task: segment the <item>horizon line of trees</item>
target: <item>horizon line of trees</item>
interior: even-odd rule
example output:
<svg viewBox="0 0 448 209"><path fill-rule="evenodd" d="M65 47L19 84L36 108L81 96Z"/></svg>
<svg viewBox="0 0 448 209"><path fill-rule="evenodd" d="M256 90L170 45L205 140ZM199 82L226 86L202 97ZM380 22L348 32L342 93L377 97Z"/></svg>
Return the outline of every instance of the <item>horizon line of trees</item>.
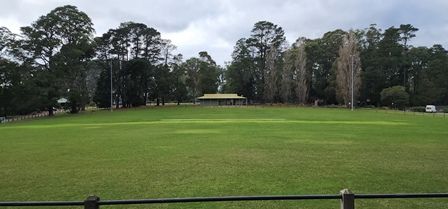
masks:
<svg viewBox="0 0 448 209"><path fill-rule="evenodd" d="M441 45L413 47L410 43L418 29L409 24L403 24L398 27L391 27L383 31L374 24L365 29L345 31L339 29L325 33L321 38L311 39L300 37L291 45L287 43L284 30L273 22L261 21L255 23L249 37L239 39L235 45L231 61L223 67L218 65L206 51L199 52L198 56L183 60L182 54L175 54L176 47L168 39L163 39L159 31L142 23L125 22L95 38L92 19L74 6L61 6L40 17L29 26L21 27L21 34L14 34L5 27L0 27L0 115L28 114L32 112L47 110L51 116L59 98L67 98L69 102L63 107L76 114L88 105L95 105L101 108L111 107L111 98L116 108L138 107L153 101L158 105L163 105L167 102L194 102L197 97L205 93L237 93L248 98L251 103L280 103L338 105L350 106L352 87L354 94L354 103L358 106L389 106L394 107L417 106L428 104L444 105L448 103L448 53Z"/></svg>
<svg viewBox="0 0 448 209"><path fill-rule="evenodd" d="M437 44L431 47L415 47L409 44L418 29L409 24L403 24L398 27L391 27L383 31L374 24L365 29L345 31L339 29L325 33L322 38L312 39L300 37L290 46L286 43L283 29L279 26L266 21L260 21L255 24L250 36L237 41L232 55L232 59L225 72L225 80L224 91L235 92L246 96L255 102L268 103L283 103L337 105L344 105L349 106L351 102L351 85L353 81L354 103L358 106L387 106L394 107L419 106L428 104L443 105L448 104L448 53L441 45ZM391 99L387 92L391 87L397 100ZM404 100L398 98L409 98Z"/></svg>

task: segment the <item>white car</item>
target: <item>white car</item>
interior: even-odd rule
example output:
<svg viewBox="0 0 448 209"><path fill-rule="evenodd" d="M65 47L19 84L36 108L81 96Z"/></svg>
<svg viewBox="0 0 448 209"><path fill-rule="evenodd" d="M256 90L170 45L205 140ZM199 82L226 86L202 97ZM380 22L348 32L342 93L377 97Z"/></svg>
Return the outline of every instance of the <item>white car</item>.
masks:
<svg viewBox="0 0 448 209"><path fill-rule="evenodd" d="M429 113L433 113L437 112L436 107L433 105L426 105L425 111Z"/></svg>

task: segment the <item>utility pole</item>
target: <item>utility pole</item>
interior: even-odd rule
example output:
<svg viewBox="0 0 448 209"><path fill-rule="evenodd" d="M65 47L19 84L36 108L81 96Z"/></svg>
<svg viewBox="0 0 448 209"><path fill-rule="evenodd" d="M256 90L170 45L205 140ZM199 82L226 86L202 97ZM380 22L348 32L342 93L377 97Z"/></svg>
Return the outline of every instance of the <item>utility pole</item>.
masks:
<svg viewBox="0 0 448 209"><path fill-rule="evenodd" d="M122 72L122 61L119 57L119 61L118 59L119 63L119 72ZM120 98L117 98L117 99L116 103L117 101L116 107L119 108L120 102L123 104L123 101L120 101Z"/></svg>
<svg viewBox="0 0 448 209"><path fill-rule="evenodd" d="M351 61L351 111L354 111L354 55L350 55Z"/></svg>
<svg viewBox="0 0 448 209"><path fill-rule="evenodd" d="M113 80L112 76L113 76L112 70L112 66L113 66L112 60L111 59L110 66L110 110L112 113L113 109Z"/></svg>

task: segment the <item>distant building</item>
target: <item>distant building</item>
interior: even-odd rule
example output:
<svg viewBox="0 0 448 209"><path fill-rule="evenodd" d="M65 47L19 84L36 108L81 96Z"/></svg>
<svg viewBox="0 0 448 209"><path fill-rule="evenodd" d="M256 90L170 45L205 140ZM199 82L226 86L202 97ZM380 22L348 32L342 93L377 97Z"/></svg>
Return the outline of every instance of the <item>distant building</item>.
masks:
<svg viewBox="0 0 448 209"><path fill-rule="evenodd" d="M247 101L246 97L240 96L236 94L204 94L204 96L196 98L200 101L200 105L207 106L214 106L233 105L246 105Z"/></svg>
<svg viewBox="0 0 448 209"><path fill-rule="evenodd" d="M61 98L57 100L57 103L60 104L64 104L68 103L68 99L65 98Z"/></svg>

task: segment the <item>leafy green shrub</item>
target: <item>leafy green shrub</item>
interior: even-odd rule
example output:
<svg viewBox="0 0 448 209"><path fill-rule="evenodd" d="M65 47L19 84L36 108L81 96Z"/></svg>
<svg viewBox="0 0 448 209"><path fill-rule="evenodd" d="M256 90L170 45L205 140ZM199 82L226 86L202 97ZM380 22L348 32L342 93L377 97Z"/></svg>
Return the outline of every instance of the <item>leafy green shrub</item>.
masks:
<svg viewBox="0 0 448 209"><path fill-rule="evenodd" d="M330 108L345 108L345 106L340 105L336 105L332 104L331 105L327 105L323 107Z"/></svg>
<svg viewBox="0 0 448 209"><path fill-rule="evenodd" d="M425 112L426 111L425 107L419 106L417 107L411 107L407 110L414 112Z"/></svg>
<svg viewBox="0 0 448 209"><path fill-rule="evenodd" d="M392 108L402 108L406 107L409 103L409 94L404 90L406 89L402 86L394 86L392 87L383 89L381 92L381 101L383 105L388 106Z"/></svg>

